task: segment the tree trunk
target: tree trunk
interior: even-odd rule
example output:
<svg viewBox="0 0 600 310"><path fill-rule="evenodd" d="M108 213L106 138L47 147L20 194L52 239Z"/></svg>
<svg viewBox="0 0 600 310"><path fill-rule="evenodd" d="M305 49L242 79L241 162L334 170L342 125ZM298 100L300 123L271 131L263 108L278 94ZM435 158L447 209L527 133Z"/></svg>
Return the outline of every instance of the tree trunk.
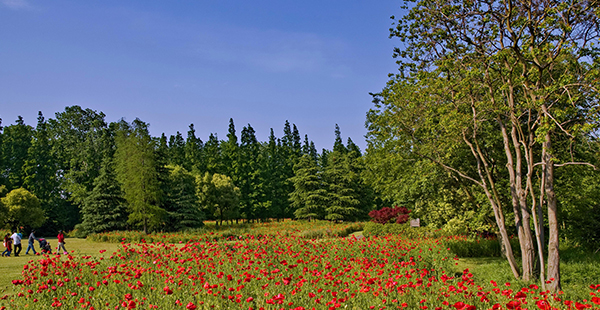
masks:
<svg viewBox="0 0 600 310"><path fill-rule="evenodd" d="M556 292L560 290L560 267L559 244L559 231L557 215L557 202L553 184L554 184L554 164L553 166L551 151L552 149L550 132L546 133L546 134L542 152L542 160L544 164L545 174L545 192L548 209L548 223L549 227L548 246L548 266L547 277L551 282L547 288L553 292Z"/></svg>

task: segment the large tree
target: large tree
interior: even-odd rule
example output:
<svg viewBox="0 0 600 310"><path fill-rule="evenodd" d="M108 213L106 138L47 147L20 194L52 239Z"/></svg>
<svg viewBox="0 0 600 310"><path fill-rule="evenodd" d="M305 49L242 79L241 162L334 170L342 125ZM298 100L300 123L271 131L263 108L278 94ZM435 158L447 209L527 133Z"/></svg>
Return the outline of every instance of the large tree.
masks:
<svg viewBox="0 0 600 310"><path fill-rule="evenodd" d="M554 167L569 164L576 160L562 161L554 142L564 139L575 141L593 129L591 118L597 103L598 65L598 1L568 1L564 2L542 1L531 3L512 1L476 1L444 2L426 0L415 3L409 13L399 20L390 34L401 39L404 47L396 49L394 56L399 59L400 73L392 77L386 88L376 99L376 109L369 113L370 132L373 139L402 139L411 152L438 164L460 177L471 181L483 191L493 209L498 228L513 274L517 277L521 276L509 243L503 208L511 206L522 252L522 277L527 280L533 275L535 253L530 223L533 217L540 257L543 267L541 203L546 204L549 232L547 277L555 279L549 287L556 291L560 284L558 242L557 200L554 185ZM451 155L470 153L470 166ZM543 270L540 282L545 283Z"/></svg>
<svg viewBox="0 0 600 310"><path fill-rule="evenodd" d="M116 144L115 163L117 178L120 183L129 208L129 223L141 225L146 234L150 228L158 227L166 214L164 209L159 206L164 194L159 184L154 143L148 132L148 125L137 118L130 125L124 121L120 122L121 128L117 131L115 140Z"/></svg>
<svg viewBox="0 0 600 310"><path fill-rule="evenodd" d="M7 188L10 190L22 187L25 180L25 173L24 168L28 155L28 151L31 145L34 129L30 126L25 124L23 119L20 115L14 124L4 128L1 153L2 157L1 164L2 162L1 173L7 182Z"/></svg>
<svg viewBox="0 0 600 310"><path fill-rule="evenodd" d="M234 185L230 177L219 174L211 174L207 172L204 176L198 176L196 179L198 200L201 206L205 211L213 216L213 218L217 220L218 225L222 225L224 221L230 221L239 217L239 202L240 192L239 188Z"/></svg>

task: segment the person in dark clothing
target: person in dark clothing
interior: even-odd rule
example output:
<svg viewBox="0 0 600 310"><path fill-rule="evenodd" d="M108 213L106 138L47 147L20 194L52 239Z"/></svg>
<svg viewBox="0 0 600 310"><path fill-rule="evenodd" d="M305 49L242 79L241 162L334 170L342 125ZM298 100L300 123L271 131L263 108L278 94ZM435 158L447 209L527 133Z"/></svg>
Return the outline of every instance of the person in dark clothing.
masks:
<svg viewBox="0 0 600 310"><path fill-rule="evenodd" d="M28 241L28 246L26 252L26 256L31 248L31 251L32 249L34 255L37 254L37 253L34 247L34 243L37 239L34 234L35 232L35 230L32 230L29 236Z"/></svg>

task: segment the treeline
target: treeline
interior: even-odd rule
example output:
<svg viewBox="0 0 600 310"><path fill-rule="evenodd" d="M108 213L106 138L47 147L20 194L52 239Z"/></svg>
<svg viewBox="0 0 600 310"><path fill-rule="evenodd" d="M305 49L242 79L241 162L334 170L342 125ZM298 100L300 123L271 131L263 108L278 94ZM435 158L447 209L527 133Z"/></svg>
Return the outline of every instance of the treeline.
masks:
<svg viewBox="0 0 600 310"><path fill-rule="evenodd" d="M302 138L296 126L285 121L282 138L277 138L272 128L267 142L259 142L251 125L244 126L238 136L233 119L230 120L228 134L223 141L212 133L205 142L198 138L192 123L185 136L179 132L168 137L164 133L159 137L152 137L148 130L148 124L138 119L130 123L125 121L106 123L104 113L71 105L47 121L40 111L36 127L28 126L20 116L14 124L1 128L0 141L0 196L5 196L17 189L31 193L40 201L31 205L42 210L44 219L39 230L52 232L58 229L75 229L82 234L120 229L134 229L170 231L201 227L204 220L213 219L220 223L224 221L258 221L287 218L308 219L325 219L337 221L363 219L373 207L374 195L362 178L363 165L361 152L351 139L344 144L336 124L334 149L318 151L306 135ZM37 222L11 215L9 206L3 205L2 218L4 226L40 226Z"/></svg>

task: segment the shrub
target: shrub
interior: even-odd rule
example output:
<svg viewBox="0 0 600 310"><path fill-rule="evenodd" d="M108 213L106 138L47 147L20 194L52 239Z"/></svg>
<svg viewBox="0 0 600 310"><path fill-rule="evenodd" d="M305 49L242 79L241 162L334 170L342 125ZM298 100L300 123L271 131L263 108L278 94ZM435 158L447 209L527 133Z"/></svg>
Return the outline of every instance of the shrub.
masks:
<svg viewBox="0 0 600 310"><path fill-rule="evenodd" d="M402 224L408 222L410 210L405 207L400 207L396 206L393 208L385 207L379 210L374 210L367 214L371 217L373 222L383 224L389 223L394 221L398 224Z"/></svg>

